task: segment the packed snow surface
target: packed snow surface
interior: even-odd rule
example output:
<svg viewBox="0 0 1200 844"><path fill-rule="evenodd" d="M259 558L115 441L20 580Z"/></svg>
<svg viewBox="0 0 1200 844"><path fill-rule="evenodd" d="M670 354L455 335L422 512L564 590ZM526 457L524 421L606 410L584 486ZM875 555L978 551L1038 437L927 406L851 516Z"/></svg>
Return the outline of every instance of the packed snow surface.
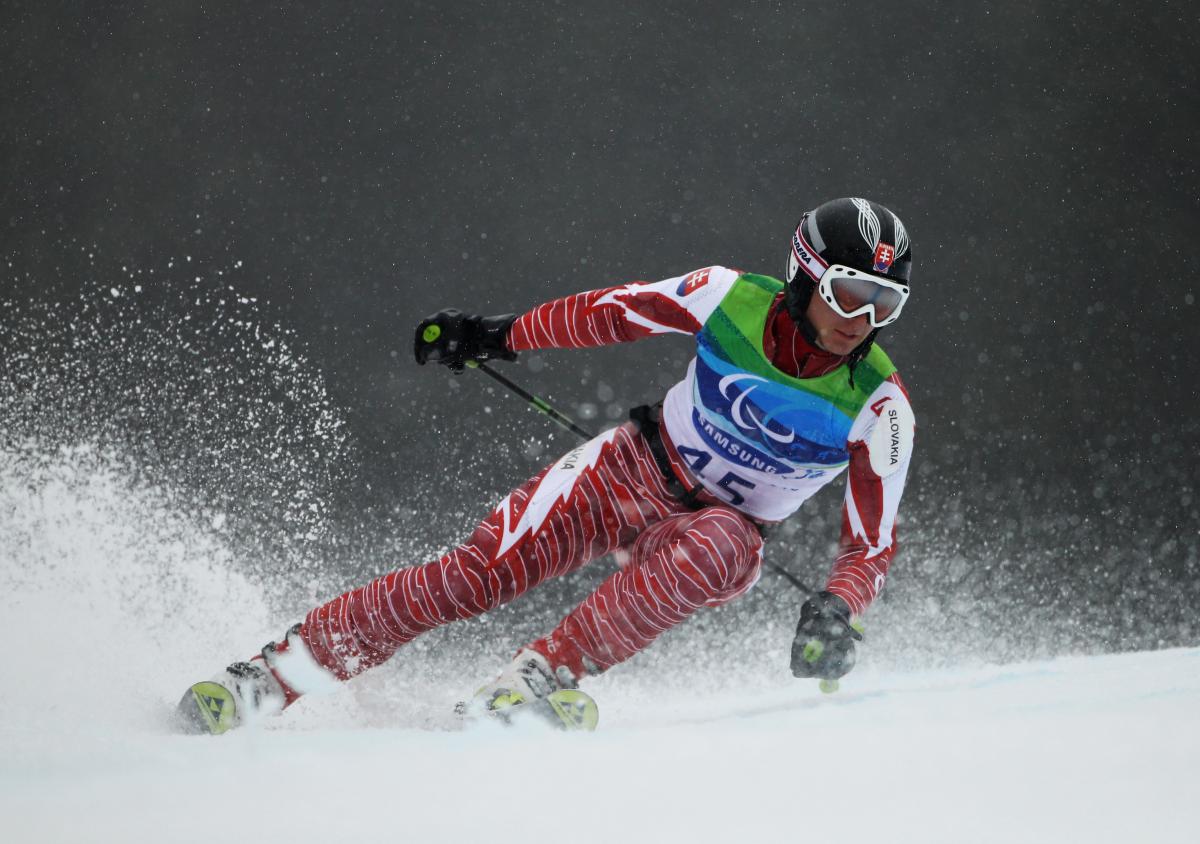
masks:
<svg viewBox="0 0 1200 844"><path fill-rule="evenodd" d="M1135 842L1195 842L1200 816L1196 795L1200 780L1200 648L1060 659L1049 662L898 675L865 673L847 678L840 693L821 696L810 683L791 683L766 694L706 696L639 684L624 691L618 677L603 678L601 730L593 734L561 734L544 729L487 724L464 730L356 726L342 713L333 726L299 705L269 727L204 738L171 735L161 715L181 686L178 671L165 668L142 678L87 672L85 663L107 649L97 636L80 636L80 646L15 636L4 621L8 646L43 650L39 664L6 665L0 795L6 842L316 841L385 840L448 842L488 840L681 841Z"/></svg>
<svg viewBox="0 0 1200 844"><path fill-rule="evenodd" d="M922 672L862 664L833 696L786 675L738 677L744 655L716 650L710 664L662 667L638 658L585 685L601 705L601 727L594 735L485 724L463 730L450 712L456 698L473 690L497 645L480 626L478 654L462 654L436 632L328 698L306 699L266 725L215 738L173 733L168 714L186 687L281 634L295 617L267 604L271 589L245 573L212 524L173 511L110 456L85 447L47 451L0 451L0 713L0 838L5 842L301 842L314 841L829 842L1196 842L1200 818L1200 649L1067 657L1037 663L963 666Z"/></svg>

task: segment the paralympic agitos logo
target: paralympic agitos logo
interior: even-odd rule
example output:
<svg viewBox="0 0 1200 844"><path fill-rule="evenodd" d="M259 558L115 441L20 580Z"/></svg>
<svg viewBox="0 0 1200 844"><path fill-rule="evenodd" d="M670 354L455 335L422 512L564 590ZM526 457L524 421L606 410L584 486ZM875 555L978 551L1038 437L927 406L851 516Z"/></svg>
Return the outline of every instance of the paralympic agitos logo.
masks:
<svg viewBox="0 0 1200 844"><path fill-rule="evenodd" d="M745 401L756 388L758 384L754 384L741 390L733 400L728 415L737 426L746 430L758 430L774 441L783 444L792 443L796 437L795 432L774 422L769 414L763 419L759 419ZM725 399L729 400L731 389L741 381L768 383L767 379L757 376L740 373L736 373L722 378L718 385L719 392Z"/></svg>

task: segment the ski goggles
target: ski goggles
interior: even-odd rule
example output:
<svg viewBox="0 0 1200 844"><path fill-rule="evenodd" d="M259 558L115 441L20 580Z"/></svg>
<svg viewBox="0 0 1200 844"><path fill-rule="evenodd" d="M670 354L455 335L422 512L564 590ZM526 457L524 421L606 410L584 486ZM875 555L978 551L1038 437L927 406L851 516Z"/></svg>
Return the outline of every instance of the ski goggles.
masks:
<svg viewBox="0 0 1200 844"><path fill-rule="evenodd" d="M817 287L820 296L836 313L845 318L852 318L862 314L868 314L871 327L877 328L890 324L897 319L909 295L909 287L905 284L841 265L834 264L829 266L821 275Z"/></svg>

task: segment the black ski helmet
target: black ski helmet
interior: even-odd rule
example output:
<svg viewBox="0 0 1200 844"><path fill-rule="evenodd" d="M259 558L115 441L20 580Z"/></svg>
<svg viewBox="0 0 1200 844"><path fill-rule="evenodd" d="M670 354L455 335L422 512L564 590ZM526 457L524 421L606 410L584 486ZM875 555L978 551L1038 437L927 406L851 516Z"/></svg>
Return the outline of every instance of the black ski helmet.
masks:
<svg viewBox="0 0 1200 844"><path fill-rule="evenodd" d="M786 304L790 316L811 342L814 333L805 316L823 267L838 264L909 285L912 259L911 247L906 229L900 219L885 206L863 198L839 198L824 203L804 215L793 232L789 250L786 277ZM851 368L866 355L879 330L875 328L849 356Z"/></svg>

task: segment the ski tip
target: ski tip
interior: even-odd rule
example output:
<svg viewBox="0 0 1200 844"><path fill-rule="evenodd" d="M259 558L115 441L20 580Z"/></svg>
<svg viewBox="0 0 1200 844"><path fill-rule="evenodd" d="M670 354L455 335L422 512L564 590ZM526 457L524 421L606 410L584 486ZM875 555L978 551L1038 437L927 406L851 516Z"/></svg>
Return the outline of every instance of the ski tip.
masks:
<svg viewBox="0 0 1200 844"><path fill-rule="evenodd" d="M215 682L206 681L192 685L184 694L176 710L177 721L182 732L190 734L200 734L219 735L234 727L236 717L236 708L233 696L229 690Z"/></svg>
<svg viewBox="0 0 1200 844"><path fill-rule="evenodd" d="M572 731L594 731L598 725L599 716L597 703L587 694L577 689L561 689L551 693L545 700L566 729Z"/></svg>

